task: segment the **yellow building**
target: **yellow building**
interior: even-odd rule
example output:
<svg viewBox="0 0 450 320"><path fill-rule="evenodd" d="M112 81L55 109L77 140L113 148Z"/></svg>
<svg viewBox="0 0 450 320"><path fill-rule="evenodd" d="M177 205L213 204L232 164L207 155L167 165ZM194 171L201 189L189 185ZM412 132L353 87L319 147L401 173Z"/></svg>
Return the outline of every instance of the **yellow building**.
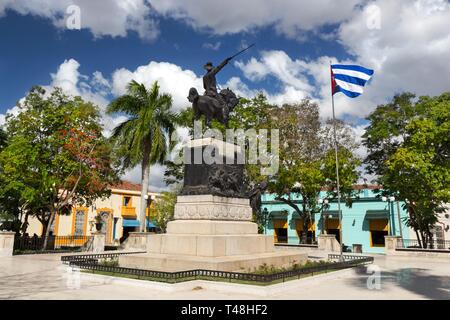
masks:
<svg viewBox="0 0 450 320"><path fill-rule="evenodd" d="M102 231L106 233L106 245L118 244L120 240L127 237L129 232L137 231L139 226L140 199L141 185L124 181L119 184L111 187L111 196L105 200L99 199L91 207L73 207L71 211L70 215L57 215L53 224L50 228L52 234L56 236L88 236L96 231L94 218L98 214L102 216L103 220L103 224ZM26 232L31 236L35 234L39 236L42 234L42 224L35 218L29 218L29 225ZM154 209L154 200L160 197L160 193L149 192L148 197L148 202L150 210ZM147 221L147 226L154 227L152 223ZM147 217L149 215L147 207Z"/></svg>

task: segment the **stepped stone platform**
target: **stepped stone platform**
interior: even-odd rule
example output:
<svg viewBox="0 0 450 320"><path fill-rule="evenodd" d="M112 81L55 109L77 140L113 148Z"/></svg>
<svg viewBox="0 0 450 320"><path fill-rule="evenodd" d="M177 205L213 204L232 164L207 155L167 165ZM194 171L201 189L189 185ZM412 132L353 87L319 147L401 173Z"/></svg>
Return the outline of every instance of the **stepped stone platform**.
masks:
<svg viewBox="0 0 450 320"><path fill-rule="evenodd" d="M145 234L147 245L147 253L122 256L119 259L119 266L160 271L182 271L196 269L201 269L223 271L250 271L264 264L280 267L288 267L294 264L304 264L307 259L307 254L288 250L283 251L275 250L273 235L258 235L256 223L251 222L251 209L248 199L222 197L210 195L196 195L192 196L178 196L175 211L175 220L168 223L167 234Z"/></svg>

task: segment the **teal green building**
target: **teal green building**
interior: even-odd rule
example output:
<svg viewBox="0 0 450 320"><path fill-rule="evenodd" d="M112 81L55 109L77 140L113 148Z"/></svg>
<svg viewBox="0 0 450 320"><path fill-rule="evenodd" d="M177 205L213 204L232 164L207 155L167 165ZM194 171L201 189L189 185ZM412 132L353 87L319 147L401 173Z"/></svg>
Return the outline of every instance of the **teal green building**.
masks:
<svg viewBox="0 0 450 320"><path fill-rule="evenodd" d="M388 235L395 235L409 238L409 229L404 222L409 213L403 209L403 203L391 198L382 197L374 192L377 187L369 187L355 186L357 193L350 208L341 202L342 220L342 231L343 243L348 251L353 251L353 245L362 245L362 252L371 253L384 253L384 237ZM262 199L262 213L266 216L265 233L273 235L276 243L299 244L302 233L303 219L295 213L294 209L280 201L276 201L274 194L263 194ZM338 206L337 200L328 202L328 208L314 215L313 222L309 225L308 234L308 243L317 243L319 234L334 234L340 243L340 230ZM302 198L294 198L301 208ZM322 192L321 196L324 200L327 192Z"/></svg>

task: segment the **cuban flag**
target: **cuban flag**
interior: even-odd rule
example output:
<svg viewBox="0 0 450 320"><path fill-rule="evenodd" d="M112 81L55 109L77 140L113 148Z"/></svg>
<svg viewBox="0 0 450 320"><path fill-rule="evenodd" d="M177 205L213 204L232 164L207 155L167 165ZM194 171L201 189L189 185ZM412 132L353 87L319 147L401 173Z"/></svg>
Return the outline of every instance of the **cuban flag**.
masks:
<svg viewBox="0 0 450 320"><path fill-rule="evenodd" d="M373 75L374 71L370 69L365 68L361 66L353 65L344 65L336 64L331 66L331 74L332 96L336 93L341 92L351 98L355 98L359 96L363 93L363 89L367 81L369 81Z"/></svg>

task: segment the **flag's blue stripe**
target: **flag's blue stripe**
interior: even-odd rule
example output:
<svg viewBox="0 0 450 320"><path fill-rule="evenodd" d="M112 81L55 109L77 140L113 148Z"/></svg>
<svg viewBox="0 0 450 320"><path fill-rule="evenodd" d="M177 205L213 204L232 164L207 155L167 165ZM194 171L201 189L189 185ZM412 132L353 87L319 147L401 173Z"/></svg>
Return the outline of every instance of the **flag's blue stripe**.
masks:
<svg viewBox="0 0 450 320"><path fill-rule="evenodd" d="M336 74L334 75L335 79L336 79L340 80L357 85L364 87L367 81L363 79L346 75L340 74Z"/></svg>
<svg viewBox="0 0 450 320"><path fill-rule="evenodd" d="M361 95L360 93L350 91L340 88L342 87L336 86L336 88L335 93L340 92L344 93L347 96L351 98L355 98Z"/></svg>
<svg viewBox="0 0 450 320"><path fill-rule="evenodd" d="M368 75L373 75L374 71L375 70L368 69L361 66L355 65L342 65L336 64L331 66L333 70L334 69L352 70L362 72Z"/></svg>

